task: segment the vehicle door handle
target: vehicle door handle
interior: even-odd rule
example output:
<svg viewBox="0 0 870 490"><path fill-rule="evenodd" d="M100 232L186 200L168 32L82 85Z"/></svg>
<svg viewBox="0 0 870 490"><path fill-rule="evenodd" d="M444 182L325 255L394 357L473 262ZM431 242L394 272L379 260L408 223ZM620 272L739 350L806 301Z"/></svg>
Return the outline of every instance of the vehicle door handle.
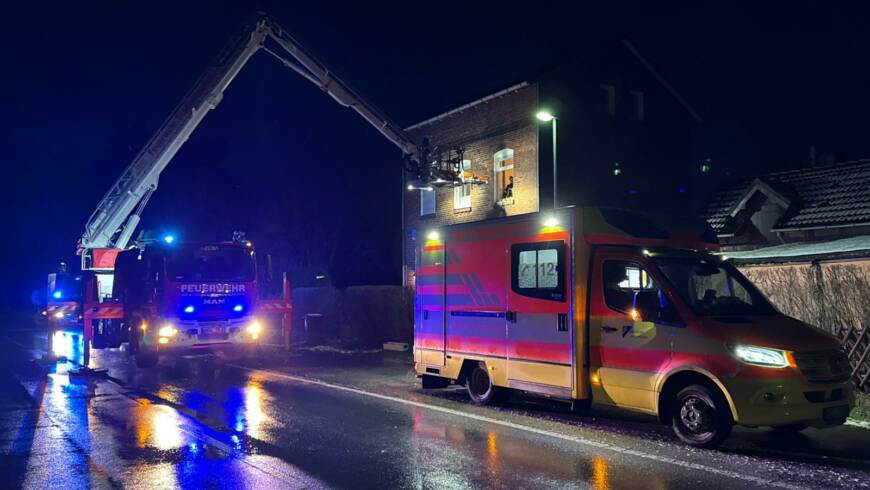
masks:
<svg viewBox="0 0 870 490"><path fill-rule="evenodd" d="M618 330L616 327L608 326L602 326L601 329L606 333L612 333L617 331Z"/></svg>
<svg viewBox="0 0 870 490"><path fill-rule="evenodd" d="M508 309L505 313L505 320L511 323L516 323L517 321L517 312L509 310Z"/></svg>
<svg viewBox="0 0 870 490"><path fill-rule="evenodd" d="M557 331L563 332L567 332L568 330L567 314L562 313L557 315Z"/></svg>

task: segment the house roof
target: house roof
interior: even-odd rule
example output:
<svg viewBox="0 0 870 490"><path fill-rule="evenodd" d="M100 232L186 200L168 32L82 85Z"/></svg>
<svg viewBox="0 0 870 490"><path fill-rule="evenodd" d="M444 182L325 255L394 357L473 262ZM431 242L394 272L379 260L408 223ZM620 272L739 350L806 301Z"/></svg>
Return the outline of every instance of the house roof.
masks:
<svg viewBox="0 0 870 490"><path fill-rule="evenodd" d="M529 86L529 82L522 82L507 88L465 104L461 106L412 125L405 128L404 131L411 131L416 129L425 125L431 124L457 113L464 111L480 104L485 103Z"/></svg>
<svg viewBox="0 0 870 490"><path fill-rule="evenodd" d="M788 199L789 204L785 213L772 228L774 231L870 225L870 159L854 161L772 173L753 179L747 179L718 192L708 206L704 216L716 232L720 233L743 201L763 183Z"/></svg>
<svg viewBox="0 0 870 490"><path fill-rule="evenodd" d="M870 235L864 235L832 241L816 243L791 243L745 251L736 251L728 252L721 255L740 263L792 262L798 259L812 260L863 257L870 256Z"/></svg>

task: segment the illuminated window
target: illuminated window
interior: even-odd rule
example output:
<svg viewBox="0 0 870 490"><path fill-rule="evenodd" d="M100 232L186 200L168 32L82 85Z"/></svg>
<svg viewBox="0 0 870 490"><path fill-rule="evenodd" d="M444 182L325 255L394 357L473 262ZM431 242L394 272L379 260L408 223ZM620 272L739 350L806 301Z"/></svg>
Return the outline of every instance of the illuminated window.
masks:
<svg viewBox="0 0 870 490"><path fill-rule="evenodd" d="M515 196L514 175L514 149L507 148L499 151L494 154L494 183L495 199L496 203L503 205L508 204L513 204Z"/></svg>
<svg viewBox="0 0 870 490"><path fill-rule="evenodd" d="M677 324L681 323L679 316L664 293L659 288L648 273L637 263L625 261L613 261L609 260L604 262L602 272L603 280L604 300L608 308L626 314L633 320L652 321L658 323Z"/></svg>
<svg viewBox="0 0 870 490"><path fill-rule="evenodd" d="M564 269L561 265L565 251L565 244L562 240L532 243L516 244L511 246L512 272L512 290L517 294L537 298L558 301L565 301L565 290Z"/></svg>
<svg viewBox="0 0 870 490"><path fill-rule="evenodd" d="M460 186L454 187L454 209L466 209L471 207L471 184L464 184ZM463 180L465 177L466 173L470 173L471 164L471 160L463 160L462 164Z"/></svg>
<svg viewBox="0 0 870 490"><path fill-rule="evenodd" d="M420 189L421 201L421 210L420 212L421 216L426 216L435 214L436 210L436 192L433 190L424 190Z"/></svg>

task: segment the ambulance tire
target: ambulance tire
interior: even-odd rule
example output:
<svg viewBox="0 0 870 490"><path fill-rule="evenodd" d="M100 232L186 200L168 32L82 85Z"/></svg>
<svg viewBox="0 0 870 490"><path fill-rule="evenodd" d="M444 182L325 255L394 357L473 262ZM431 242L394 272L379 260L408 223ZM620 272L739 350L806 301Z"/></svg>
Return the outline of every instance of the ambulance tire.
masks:
<svg viewBox="0 0 870 490"><path fill-rule="evenodd" d="M148 349L140 346L135 355L136 364L138 368L152 368L156 366L158 362L158 351L155 349Z"/></svg>
<svg viewBox="0 0 870 490"><path fill-rule="evenodd" d="M672 428L679 439L692 446L704 448L716 448L730 435L734 424L728 404L724 397L720 393L700 384L692 384L679 391L673 401L673 405L670 412L672 420Z"/></svg>
<svg viewBox="0 0 870 490"><path fill-rule="evenodd" d="M492 405L497 403L503 398L504 390L493 385L492 380L490 376L485 363L480 362L471 369L467 376L466 383L466 387L470 398L473 403L477 405Z"/></svg>

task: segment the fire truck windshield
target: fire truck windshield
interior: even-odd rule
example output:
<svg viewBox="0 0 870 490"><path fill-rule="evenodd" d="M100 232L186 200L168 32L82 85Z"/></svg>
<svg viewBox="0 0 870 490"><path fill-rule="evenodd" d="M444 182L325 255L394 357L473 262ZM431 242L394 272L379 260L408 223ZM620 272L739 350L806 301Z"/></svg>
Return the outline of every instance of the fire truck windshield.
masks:
<svg viewBox="0 0 870 490"><path fill-rule="evenodd" d="M745 315L762 315L775 314L776 310L756 288L732 265L712 258L692 257L655 257L653 261L687 304L697 315L714 316Z"/></svg>
<svg viewBox="0 0 870 490"><path fill-rule="evenodd" d="M179 245L171 249L167 255L166 265L167 277L172 281L233 281L244 282L253 281L255 277L255 262L252 250L234 246L208 245Z"/></svg>

